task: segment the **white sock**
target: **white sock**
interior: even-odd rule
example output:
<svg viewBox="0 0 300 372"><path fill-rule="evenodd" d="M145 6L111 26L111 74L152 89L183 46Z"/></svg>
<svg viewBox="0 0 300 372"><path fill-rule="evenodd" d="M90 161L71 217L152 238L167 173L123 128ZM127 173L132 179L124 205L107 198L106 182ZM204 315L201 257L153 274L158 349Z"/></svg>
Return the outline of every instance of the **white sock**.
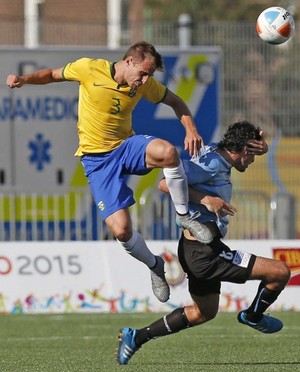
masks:
<svg viewBox="0 0 300 372"><path fill-rule="evenodd" d="M175 207L176 212L182 215L188 213L188 187L187 180L184 168L181 159L178 167L172 168L164 168L163 171L170 194Z"/></svg>
<svg viewBox="0 0 300 372"><path fill-rule="evenodd" d="M146 264L149 268L153 268L156 264L156 258L154 254L150 251L146 244L146 243L141 234L136 231L133 231L133 234L131 238L126 242L122 242L118 240L117 241L125 248L126 252L138 260Z"/></svg>

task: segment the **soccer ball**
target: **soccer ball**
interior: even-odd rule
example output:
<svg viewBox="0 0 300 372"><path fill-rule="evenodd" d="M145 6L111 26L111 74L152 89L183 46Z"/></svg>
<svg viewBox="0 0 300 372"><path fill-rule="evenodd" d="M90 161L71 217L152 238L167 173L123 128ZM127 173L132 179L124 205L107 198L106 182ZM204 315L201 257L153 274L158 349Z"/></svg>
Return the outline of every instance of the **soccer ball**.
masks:
<svg viewBox="0 0 300 372"><path fill-rule="evenodd" d="M295 27L294 20L291 14L285 9L281 7L271 7L264 10L259 16L256 23L256 29L259 36L262 40L270 44L276 45L281 44L287 41L292 35Z"/></svg>

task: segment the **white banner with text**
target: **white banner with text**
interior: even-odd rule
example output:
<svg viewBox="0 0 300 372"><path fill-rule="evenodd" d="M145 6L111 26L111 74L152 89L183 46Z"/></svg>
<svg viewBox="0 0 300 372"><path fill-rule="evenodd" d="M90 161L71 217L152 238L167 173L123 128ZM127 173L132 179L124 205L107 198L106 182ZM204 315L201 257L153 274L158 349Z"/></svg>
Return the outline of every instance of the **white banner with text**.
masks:
<svg viewBox="0 0 300 372"><path fill-rule="evenodd" d="M182 270L177 257L177 241L148 241L148 246L154 254L162 256L166 263L166 276L171 288L170 300L164 304L160 303L152 293L149 269L126 253L116 241L77 242L0 242L0 313L33 313L50 312L54 313L75 312L167 312L177 307L191 304L191 299L187 289L186 275ZM233 250L240 250L266 257L284 260L292 270L292 276L288 285L270 310L300 310L300 240L254 240L238 241L232 240L225 243ZM251 281L243 284L222 283L220 302L220 311L238 311L248 306L254 298L259 282Z"/></svg>

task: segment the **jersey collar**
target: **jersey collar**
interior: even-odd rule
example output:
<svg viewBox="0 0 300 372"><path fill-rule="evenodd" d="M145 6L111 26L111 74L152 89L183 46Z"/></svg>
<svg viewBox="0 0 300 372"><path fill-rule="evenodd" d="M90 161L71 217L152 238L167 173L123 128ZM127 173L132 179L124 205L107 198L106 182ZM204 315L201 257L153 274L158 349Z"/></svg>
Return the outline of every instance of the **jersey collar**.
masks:
<svg viewBox="0 0 300 372"><path fill-rule="evenodd" d="M114 79L115 73L115 66L116 62L111 62L110 65L110 73L113 80L116 80ZM117 84L117 89L120 89L122 87L128 87L127 83L120 83L122 84Z"/></svg>

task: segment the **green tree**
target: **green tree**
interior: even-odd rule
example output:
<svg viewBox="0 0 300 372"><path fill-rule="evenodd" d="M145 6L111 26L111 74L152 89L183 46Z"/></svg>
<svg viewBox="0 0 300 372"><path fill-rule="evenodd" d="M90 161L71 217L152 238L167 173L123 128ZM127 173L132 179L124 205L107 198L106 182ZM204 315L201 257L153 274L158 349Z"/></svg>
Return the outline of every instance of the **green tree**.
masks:
<svg viewBox="0 0 300 372"><path fill-rule="evenodd" d="M162 19L172 21L176 21L181 13L187 13L191 15L194 21L252 21L257 18L261 11L267 7L276 6L281 6L287 8L291 5L291 0L283 0L279 1L274 0L270 1L254 0L222 0L224 1L216 0L188 0L184 1L172 0L144 0L146 9L150 9L154 19Z"/></svg>

